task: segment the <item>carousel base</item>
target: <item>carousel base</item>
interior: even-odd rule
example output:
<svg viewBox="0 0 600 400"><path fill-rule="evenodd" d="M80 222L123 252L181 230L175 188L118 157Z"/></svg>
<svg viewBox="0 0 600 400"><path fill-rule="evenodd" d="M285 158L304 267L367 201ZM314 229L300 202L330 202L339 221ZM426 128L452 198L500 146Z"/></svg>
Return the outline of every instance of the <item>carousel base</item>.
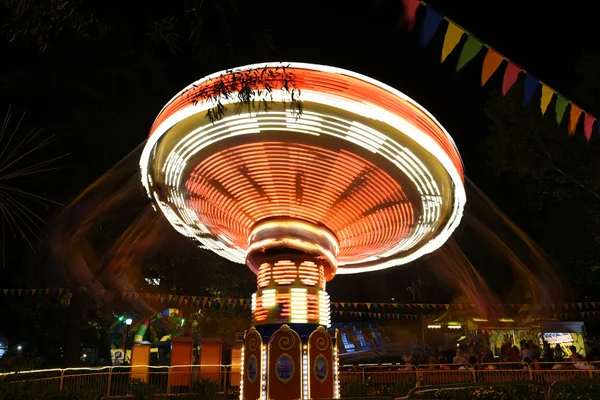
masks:
<svg viewBox="0 0 600 400"><path fill-rule="evenodd" d="M296 325L292 327L285 325L265 325L248 329L245 335L242 351L242 378L240 388L240 400L275 400L325 398L339 398L338 365L338 354L335 337L331 336L324 327L312 325Z"/></svg>

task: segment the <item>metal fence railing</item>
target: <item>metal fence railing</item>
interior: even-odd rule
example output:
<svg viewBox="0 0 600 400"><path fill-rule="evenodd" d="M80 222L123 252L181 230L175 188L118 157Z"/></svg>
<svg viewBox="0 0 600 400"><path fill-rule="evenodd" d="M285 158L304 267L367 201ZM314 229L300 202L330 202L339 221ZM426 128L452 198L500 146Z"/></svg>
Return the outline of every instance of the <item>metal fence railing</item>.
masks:
<svg viewBox="0 0 600 400"><path fill-rule="evenodd" d="M568 382L585 381L595 385L600 385L600 364L592 363L576 363L539 363L535 364L515 363L497 363L466 365L439 364L412 366L413 365L340 366L339 375L341 394L351 395L352 387L360 386L373 395L385 395L391 393L390 388L394 388L396 394L401 390L405 396L413 387L439 387L451 385L505 384L517 382L533 382L548 392L548 396L565 388ZM236 394L239 390L240 372L228 365L189 365L165 367L145 366L128 367L118 366L107 367L54 369L0 373L0 383L32 383L43 388L61 390L92 390L107 396L124 396L132 393L137 382L149 383L161 394L178 394L190 392L195 382L208 379L212 380L219 393Z"/></svg>

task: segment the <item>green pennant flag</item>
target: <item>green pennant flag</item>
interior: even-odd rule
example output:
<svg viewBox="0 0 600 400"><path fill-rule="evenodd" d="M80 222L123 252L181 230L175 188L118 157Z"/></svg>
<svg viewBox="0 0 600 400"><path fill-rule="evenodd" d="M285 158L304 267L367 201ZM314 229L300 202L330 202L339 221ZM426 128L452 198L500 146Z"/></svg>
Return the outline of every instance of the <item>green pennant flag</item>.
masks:
<svg viewBox="0 0 600 400"><path fill-rule="evenodd" d="M559 126L561 123L567 107L569 103L569 101L561 95L557 93L556 98L555 113L556 111L556 121Z"/></svg>
<svg viewBox="0 0 600 400"><path fill-rule="evenodd" d="M458 63L457 61L456 71L459 71L475 57L481 50L484 44L472 35L468 35L467 39L460 53Z"/></svg>

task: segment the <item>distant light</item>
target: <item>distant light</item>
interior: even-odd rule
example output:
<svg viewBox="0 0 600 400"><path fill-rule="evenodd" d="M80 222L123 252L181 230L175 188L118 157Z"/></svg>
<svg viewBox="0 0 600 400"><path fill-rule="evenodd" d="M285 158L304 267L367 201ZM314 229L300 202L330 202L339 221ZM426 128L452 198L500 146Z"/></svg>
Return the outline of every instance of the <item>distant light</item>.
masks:
<svg viewBox="0 0 600 400"><path fill-rule="evenodd" d="M131 318L127 318L125 321L125 323L128 327L129 326L132 324L132 320Z"/></svg>
<svg viewBox="0 0 600 400"><path fill-rule="evenodd" d="M119 316L118 319L119 321L123 321L124 317L123 316Z"/></svg>
<svg viewBox="0 0 600 400"><path fill-rule="evenodd" d="M395 301L395 298L391 298L391 301Z"/></svg>
<svg viewBox="0 0 600 400"><path fill-rule="evenodd" d="M185 319L182 319L181 322L182 327L185 323Z"/></svg>
<svg viewBox="0 0 600 400"><path fill-rule="evenodd" d="M20 345L18 345L17 348L18 351L21 351L22 350L22 346Z"/></svg>
<svg viewBox="0 0 600 400"><path fill-rule="evenodd" d="M427 327L430 329L440 329L441 327L441 325L428 325Z"/></svg>
<svg viewBox="0 0 600 400"><path fill-rule="evenodd" d="M83 358L87 358L87 354L83 354L82 356Z"/></svg>
<svg viewBox="0 0 600 400"><path fill-rule="evenodd" d="M159 286L161 282L160 278L144 278L145 282L151 285L155 286Z"/></svg>
<svg viewBox="0 0 600 400"><path fill-rule="evenodd" d="M451 329L461 329L461 325L449 325L448 328Z"/></svg>
<svg viewBox="0 0 600 400"><path fill-rule="evenodd" d="M502 322L507 322L507 323L511 322L515 322L515 320L513 319L505 318L501 318L497 321Z"/></svg>

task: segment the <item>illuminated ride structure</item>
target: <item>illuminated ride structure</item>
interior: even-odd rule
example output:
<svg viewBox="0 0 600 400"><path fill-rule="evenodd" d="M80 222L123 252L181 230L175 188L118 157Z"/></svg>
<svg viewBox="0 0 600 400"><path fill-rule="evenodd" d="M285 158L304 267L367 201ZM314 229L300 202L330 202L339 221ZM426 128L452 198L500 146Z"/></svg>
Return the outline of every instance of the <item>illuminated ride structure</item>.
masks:
<svg viewBox="0 0 600 400"><path fill-rule="evenodd" d="M281 64L253 65L219 73L200 79L171 100L157 116L141 158L141 178L149 196L178 232L197 241L200 246L236 263L245 263L257 276L257 288L252 304L254 326L246 332L242 356L241 399L296 399L339 397L336 342L326 330L330 325L330 301L325 286L335 275L374 271L408 263L439 248L459 224L466 200L461 158L451 138L431 114L400 92L371 78L338 68L294 63L285 66L301 95L302 112L293 109L284 89L256 90L255 101L269 101L269 111L248 110L244 107L227 107L221 118L211 121L206 117L215 102L197 100L192 94L210 91L220 81L231 79L235 71L267 70L281 71ZM239 96L220 94L223 105L237 102Z"/></svg>

